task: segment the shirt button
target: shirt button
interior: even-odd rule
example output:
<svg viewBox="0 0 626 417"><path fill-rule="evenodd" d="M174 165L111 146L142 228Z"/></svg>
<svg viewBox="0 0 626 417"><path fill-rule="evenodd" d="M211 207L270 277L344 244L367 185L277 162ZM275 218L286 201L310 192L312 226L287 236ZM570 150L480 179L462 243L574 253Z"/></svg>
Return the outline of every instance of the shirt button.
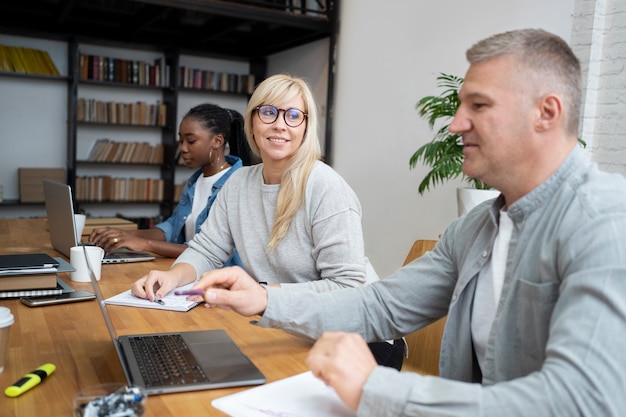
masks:
<svg viewBox="0 0 626 417"><path fill-rule="evenodd" d="M484 258L486 258L488 255L488 250L487 252L486 250L482 252L481 256Z"/></svg>
<svg viewBox="0 0 626 417"><path fill-rule="evenodd" d="M456 301L457 297L457 294L454 294L452 297L452 301Z"/></svg>

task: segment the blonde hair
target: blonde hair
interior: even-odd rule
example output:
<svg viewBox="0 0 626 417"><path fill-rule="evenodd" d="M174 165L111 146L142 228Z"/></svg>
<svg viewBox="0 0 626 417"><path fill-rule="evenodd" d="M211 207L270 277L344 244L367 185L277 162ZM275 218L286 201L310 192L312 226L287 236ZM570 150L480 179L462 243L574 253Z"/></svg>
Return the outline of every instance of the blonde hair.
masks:
<svg viewBox="0 0 626 417"><path fill-rule="evenodd" d="M268 247L271 250L275 249L287 232L293 218L304 202L307 182L311 171L316 161L321 159L321 150L318 136L317 115L317 107L310 88L303 79L283 74L277 74L266 79L257 86L249 101L244 118L244 130L249 145L253 153L260 158L260 152L253 135L253 118L256 112L256 107L267 104L279 107L296 98L302 98L304 105L303 110L307 115L305 131L302 143L291 158L282 174L277 202L276 215L270 236Z"/></svg>

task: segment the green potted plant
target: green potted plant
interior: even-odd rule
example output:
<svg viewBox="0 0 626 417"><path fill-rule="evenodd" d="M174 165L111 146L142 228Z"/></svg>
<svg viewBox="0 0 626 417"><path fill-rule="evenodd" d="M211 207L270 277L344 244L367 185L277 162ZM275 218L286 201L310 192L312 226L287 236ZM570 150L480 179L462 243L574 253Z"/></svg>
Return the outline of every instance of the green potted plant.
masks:
<svg viewBox="0 0 626 417"><path fill-rule="evenodd" d="M460 177L470 186L457 189L458 214L462 215L479 202L498 195L497 191L477 178L469 178L462 172L463 154L463 148L460 135L451 133L448 129L450 122L454 116L459 105L458 93L464 79L458 76L440 73L437 79L437 86L444 90L437 96L426 96L419 100L416 106L419 115L427 120L430 128L434 129L436 125L440 125L431 141L421 146L410 158L410 168L415 168L419 161L431 169L421 181L418 187L418 192L422 195L433 186Z"/></svg>
<svg viewBox="0 0 626 417"><path fill-rule="evenodd" d="M463 148L460 135L449 132L448 127L457 110L459 103L458 92L464 79L458 76L440 73L437 79L437 86L444 89L440 95L424 97L418 101L416 106L419 115L427 120L432 130L438 122L442 124L431 141L418 148L410 159L410 168L413 169L420 162L429 167L430 171L425 176L419 184L418 191L421 195L432 187L445 181L460 177L476 189L488 189L492 188L478 179L465 176L462 171L463 155Z"/></svg>

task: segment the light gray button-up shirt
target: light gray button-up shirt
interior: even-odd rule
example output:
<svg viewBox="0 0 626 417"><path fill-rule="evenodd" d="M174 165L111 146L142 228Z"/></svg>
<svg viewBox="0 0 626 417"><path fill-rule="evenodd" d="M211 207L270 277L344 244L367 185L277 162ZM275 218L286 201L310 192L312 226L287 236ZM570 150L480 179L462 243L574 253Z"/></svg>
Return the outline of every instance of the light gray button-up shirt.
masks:
<svg viewBox="0 0 626 417"><path fill-rule="evenodd" d="M478 367L472 345L470 320L478 272L489 258L496 232L498 210L503 204L502 199L483 204L451 224L434 250L381 281L360 288L339 290L323 294L295 294L268 287L269 304L259 324L315 338L327 329L360 332L368 341L390 339L407 334L443 316L448 315L441 348L440 377L403 373L384 367L376 368L365 385L358 411L358 416L461 416L465 417L566 416L623 416L626 411L626 294L626 181L621 175L602 173L577 146L554 175L508 208L514 227L511 238L502 293L487 344L484 370Z"/></svg>

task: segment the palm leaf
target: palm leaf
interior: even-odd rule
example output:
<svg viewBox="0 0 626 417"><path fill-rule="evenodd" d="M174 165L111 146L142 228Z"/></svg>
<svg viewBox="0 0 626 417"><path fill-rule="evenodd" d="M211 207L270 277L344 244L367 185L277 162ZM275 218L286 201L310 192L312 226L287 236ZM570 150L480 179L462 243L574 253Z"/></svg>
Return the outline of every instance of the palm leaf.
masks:
<svg viewBox="0 0 626 417"><path fill-rule="evenodd" d="M419 100L416 106L419 115L427 121L430 128L434 130L436 123L443 123L442 127L438 129L431 141L421 146L411 157L409 163L411 169L421 162L431 169L421 181L417 191L422 194L431 188L448 180L460 177L469 182L476 188L489 188L479 180L466 177L462 171L463 155L460 135L449 133L449 123L457 111L459 104L458 92L463 82L463 77L442 73L437 77L437 86L443 90L438 96L427 96Z"/></svg>

